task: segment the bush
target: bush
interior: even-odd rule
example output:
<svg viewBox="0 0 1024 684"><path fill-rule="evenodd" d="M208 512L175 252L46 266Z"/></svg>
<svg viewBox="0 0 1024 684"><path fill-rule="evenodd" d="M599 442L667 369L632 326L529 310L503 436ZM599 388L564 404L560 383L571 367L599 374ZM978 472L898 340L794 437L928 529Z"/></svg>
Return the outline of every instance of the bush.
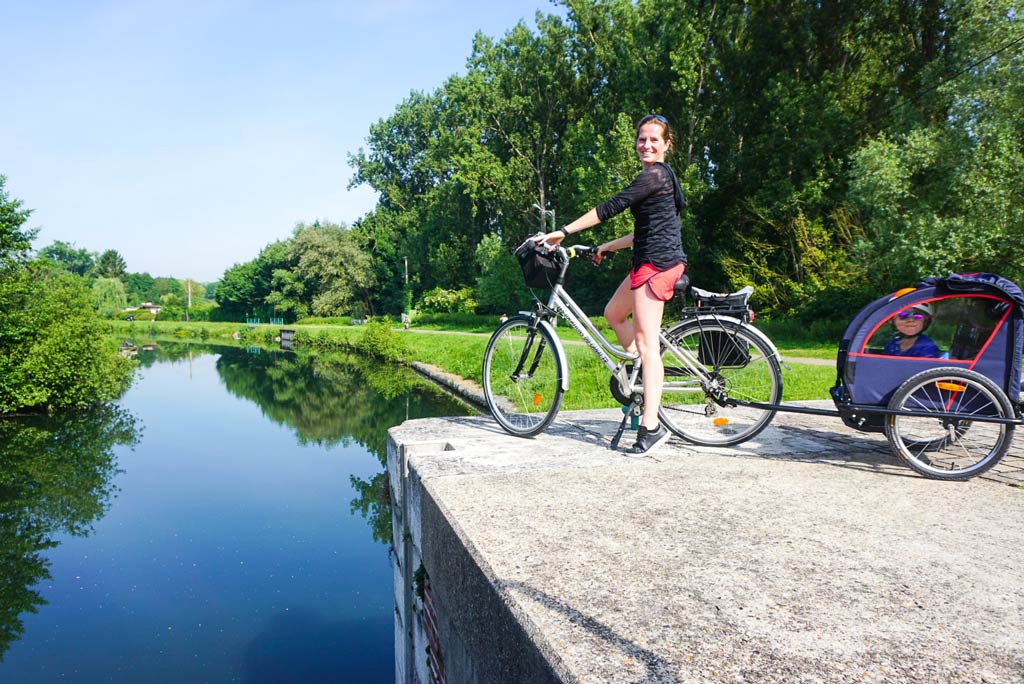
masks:
<svg viewBox="0 0 1024 684"><path fill-rule="evenodd" d="M140 310L128 311L122 311L115 314L113 319L118 320L126 321L130 318L137 322L150 321L156 320L152 312L146 309L138 309Z"/></svg>
<svg viewBox="0 0 1024 684"><path fill-rule="evenodd" d="M134 366L133 362L117 353L117 342L107 334L109 325L104 323L94 311L91 291L78 275L52 272L40 264L34 264L13 273L9 272L0 277L0 413L22 410L50 410L68 408L83 408L116 399L130 384Z"/></svg>
<svg viewBox="0 0 1024 684"><path fill-rule="evenodd" d="M333 316L331 317L306 317L299 320L295 321L294 325L335 325L344 326L351 325L351 316Z"/></svg>
<svg viewBox="0 0 1024 684"><path fill-rule="evenodd" d="M419 308L424 312L433 313L473 313L476 307L476 302L471 288L464 288L457 290L447 290L440 288L434 288L424 294Z"/></svg>
<svg viewBox="0 0 1024 684"><path fill-rule="evenodd" d="M357 340L354 346L359 350L372 356L392 361L404 361L410 350L404 339L398 333L393 330L388 322L380 321L371 321L366 324L362 337Z"/></svg>

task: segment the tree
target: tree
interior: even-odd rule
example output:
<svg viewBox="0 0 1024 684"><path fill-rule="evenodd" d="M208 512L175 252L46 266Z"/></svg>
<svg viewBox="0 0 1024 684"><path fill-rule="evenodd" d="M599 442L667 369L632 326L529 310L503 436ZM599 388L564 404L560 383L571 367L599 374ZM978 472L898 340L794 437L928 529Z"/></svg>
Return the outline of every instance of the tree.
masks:
<svg viewBox="0 0 1024 684"><path fill-rule="evenodd" d="M127 297L130 305L138 305L147 302L155 302L159 300L160 293L157 287L154 278L148 273L130 273L126 275L127 287Z"/></svg>
<svg viewBox="0 0 1024 684"><path fill-rule="evenodd" d="M95 267L96 258L94 254L83 248L77 248L74 244L61 241L57 241L39 251L39 256L48 260L70 272L82 276L88 275Z"/></svg>
<svg viewBox="0 0 1024 684"><path fill-rule="evenodd" d="M253 261L242 264L236 264L225 271L215 290L215 299L220 307L221 315L225 320L242 321L247 317L252 315L257 305L255 298L255 283L256 265Z"/></svg>
<svg viewBox="0 0 1024 684"><path fill-rule="evenodd" d="M971 2L961 3L951 15L959 29L949 35L947 48L953 65L966 65L950 77L939 71L933 77L937 82L925 101L934 115L915 116L922 100L906 98L896 101L895 110L902 113L901 126L894 132L883 132L864 141L852 157L850 196L863 219L867 235L860 252L880 280L891 287L906 284L931 274L968 270L994 271L1019 280L1024 274L1024 178L1019 170L1024 167L1024 87L1019 76L1024 63L1020 49L1008 49L1019 43L1024 21L1017 2Z"/></svg>
<svg viewBox="0 0 1024 684"><path fill-rule="evenodd" d="M91 294L80 275L54 271L49 260L29 262L27 254L34 232L21 229L30 212L20 209L20 201L10 200L3 191L3 180L0 176L0 413L28 410L35 411L90 407L116 399L127 387L133 374L132 362L118 354L116 342L107 335L102 322L95 314Z"/></svg>
<svg viewBox="0 0 1024 684"><path fill-rule="evenodd" d="M101 315L108 318L125 309L127 305L127 297L124 285L121 280L114 278L99 278L92 284L92 296L94 305Z"/></svg>
<svg viewBox="0 0 1024 684"><path fill-rule="evenodd" d="M126 275L126 265L122 256L115 250L110 249L102 253L97 260L95 270L98 277L105 278L116 278L123 279Z"/></svg>
<svg viewBox="0 0 1024 684"><path fill-rule="evenodd" d="M299 225L289 246L290 253L295 260L295 277L304 283L304 291L313 314L321 316L335 316L350 312L355 308L365 307L365 311L373 312L370 296L375 280L369 256L364 252L359 237L341 226L329 223L317 222L309 226Z"/></svg>
<svg viewBox="0 0 1024 684"><path fill-rule="evenodd" d="M27 209L22 209L22 201L10 198L5 189L6 177L0 174L0 270L10 268L26 259L28 251L37 231L23 228L32 212Z"/></svg>
<svg viewBox="0 0 1024 684"><path fill-rule="evenodd" d="M495 233L484 237L476 250L476 257L481 274L477 281L476 294L478 308L481 312L498 314L522 310L528 307L529 299L527 291L521 287L510 287L510 284L521 282L522 275L519 266L514 257L505 247L500 238Z"/></svg>

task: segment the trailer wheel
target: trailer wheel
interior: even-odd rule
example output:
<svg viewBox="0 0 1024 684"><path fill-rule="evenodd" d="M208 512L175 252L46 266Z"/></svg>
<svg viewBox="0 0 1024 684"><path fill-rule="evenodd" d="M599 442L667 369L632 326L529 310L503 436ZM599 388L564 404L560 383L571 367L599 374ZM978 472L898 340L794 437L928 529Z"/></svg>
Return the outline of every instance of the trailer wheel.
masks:
<svg viewBox="0 0 1024 684"><path fill-rule="evenodd" d="M912 469L925 476L939 479L958 480L975 476L994 466L1004 456L1012 441L1015 426L1011 424L987 422L980 418L1015 418L1015 413L1006 395L992 380L976 372L957 368L935 368L913 375L898 388L889 404L890 409L918 415L891 415L886 418L884 430L892 448Z"/></svg>

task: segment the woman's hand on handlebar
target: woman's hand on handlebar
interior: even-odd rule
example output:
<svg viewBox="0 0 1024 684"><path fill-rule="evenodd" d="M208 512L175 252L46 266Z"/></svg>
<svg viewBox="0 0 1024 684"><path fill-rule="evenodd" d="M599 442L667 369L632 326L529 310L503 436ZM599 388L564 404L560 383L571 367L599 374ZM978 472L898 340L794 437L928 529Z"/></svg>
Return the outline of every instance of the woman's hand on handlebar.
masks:
<svg viewBox="0 0 1024 684"><path fill-rule="evenodd" d="M612 250L609 250L606 244L598 245L594 250L591 259L594 266L600 266L603 260L610 255Z"/></svg>
<svg viewBox="0 0 1024 684"><path fill-rule="evenodd" d="M560 229L549 233L538 233L528 239L536 243L544 243L552 248L559 245L566 236Z"/></svg>

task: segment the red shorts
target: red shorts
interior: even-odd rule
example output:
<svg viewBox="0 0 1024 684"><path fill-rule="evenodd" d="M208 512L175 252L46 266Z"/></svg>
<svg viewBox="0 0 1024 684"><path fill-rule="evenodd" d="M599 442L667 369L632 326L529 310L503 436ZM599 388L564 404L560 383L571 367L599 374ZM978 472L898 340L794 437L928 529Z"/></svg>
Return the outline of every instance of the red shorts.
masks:
<svg viewBox="0 0 1024 684"><path fill-rule="evenodd" d="M663 271L657 269L649 263L643 263L639 269L630 271L631 289L635 290L647 284L654 297L662 301L668 301L673 297L675 284L685 271L686 264L682 263Z"/></svg>

